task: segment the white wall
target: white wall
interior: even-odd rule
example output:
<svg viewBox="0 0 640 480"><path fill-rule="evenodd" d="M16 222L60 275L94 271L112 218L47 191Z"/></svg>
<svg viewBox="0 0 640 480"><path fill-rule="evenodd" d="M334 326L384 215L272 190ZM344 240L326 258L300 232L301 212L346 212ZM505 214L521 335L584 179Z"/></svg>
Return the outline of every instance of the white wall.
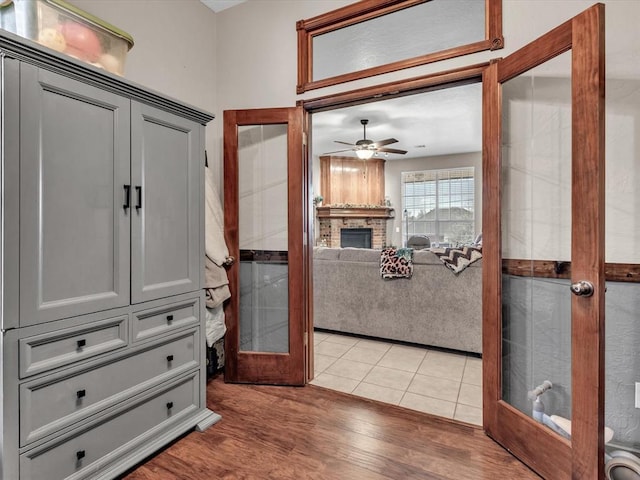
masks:
<svg viewBox="0 0 640 480"><path fill-rule="evenodd" d="M476 233L481 233L482 191L482 159L481 152L472 153L427 157L403 160L397 159L385 162L385 194L390 200L395 210L395 218L389 221L387 233L388 244L402 247L402 228L403 216L401 192L401 172L466 167L475 167L475 200L476 210L475 229Z"/></svg>
<svg viewBox="0 0 640 480"><path fill-rule="evenodd" d="M308 92L301 96L296 95L295 89L297 74L297 45L295 22L349 3L345 1L282 0L278 1L252 0L218 14L218 116L222 109L293 106L298 99L309 99L333 93L478 63L505 56L594 4L593 0L503 0L503 30L506 48L493 52L483 52L349 83ZM638 168L636 159L640 157L640 142L630 140L627 135L637 131L637 108L626 106L627 111L619 111L625 102L618 97L617 106L611 101L607 106L607 152L608 156L607 175L607 261L640 262L640 229L637 224L640 190L640 174L635 173ZM607 73L609 85L615 78L640 79L640 30L636 26L640 13L640 0L606 0L607 48ZM218 122L217 142L218 154L221 159L221 126ZM626 98L631 97L631 105L638 105L633 92L625 92Z"/></svg>
<svg viewBox="0 0 640 480"><path fill-rule="evenodd" d="M481 62L506 55L592 5L593 0L503 0L503 30L506 48L493 52L484 52L349 83L296 95L297 51L296 21L308 18L353 2L349 0L253 0L216 14L196 0L75 0L75 4L128 32L134 37L135 44L127 59L125 77L135 82L214 113L217 117L207 128L207 148L211 163L222 188L222 111L227 109L293 106L298 99L306 99ZM640 261L640 236L637 222L640 200L640 174L636 173L640 142L628 140L631 135L638 135L638 100L633 88L627 91L612 89L614 79L640 79L640 30L636 26L640 13L640 2L633 0L607 0L607 73L608 77L607 134L607 225L607 261Z"/></svg>
<svg viewBox="0 0 640 480"><path fill-rule="evenodd" d="M197 0L71 0L74 5L99 17L130 34L134 40L134 45L127 57L124 77L139 84L212 113L217 111L216 84L216 14ZM217 118L207 126L207 148L210 158L214 148L216 134L214 127L222 118Z"/></svg>

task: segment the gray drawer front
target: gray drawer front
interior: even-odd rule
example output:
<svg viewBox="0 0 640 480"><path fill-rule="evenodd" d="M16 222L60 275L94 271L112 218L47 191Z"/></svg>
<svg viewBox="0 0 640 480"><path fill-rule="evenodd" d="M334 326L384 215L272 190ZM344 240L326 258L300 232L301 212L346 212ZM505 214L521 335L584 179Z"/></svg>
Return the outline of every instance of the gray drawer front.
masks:
<svg viewBox="0 0 640 480"><path fill-rule="evenodd" d="M154 384L197 367L199 358L199 338L197 329L189 331L127 357L120 358L110 363L102 364L72 375L56 375L20 385L20 442L21 446L41 438L125 399L129 396L150 387Z"/></svg>
<svg viewBox="0 0 640 480"><path fill-rule="evenodd" d="M64 439L56 445L47 445L22 454L20 460L21 476L34 480L55 480L69 478L80 479L90 477L100 470L108 463L112 463L137 446L139 442L129 443L152 428L177 421L199 408L199 372L194 372L159 389L154 394L135 401L125 409L113 412L98 423Z"/></svg>
<svg viewBox="0 0 640 480"><path fill-rule="evenodd" d="M128 316L124 315L96 322L81 327L55 331L25 338L19 340L20 358L20 378L22 378L93 357L126 346L128 342Z"/></svg>
<svg viewBox="0 0 640 480"><path fill-rule="evenodd" d="M192 298L186 300L161 307L134 312L132 322L133 324L132 328L133 332L132 337L134 342L165 333L185 326L198 324L200 315L199 310L199 298Z"/></svg>

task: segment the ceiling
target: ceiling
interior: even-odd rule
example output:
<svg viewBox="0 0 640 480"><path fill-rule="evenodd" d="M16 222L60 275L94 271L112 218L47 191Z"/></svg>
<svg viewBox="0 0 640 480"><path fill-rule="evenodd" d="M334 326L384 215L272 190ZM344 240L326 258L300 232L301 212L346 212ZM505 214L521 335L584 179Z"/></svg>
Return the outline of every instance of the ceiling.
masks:
<svg viewBox="0 0 640 480"><path fill-rule="evenodd" d="M407 96L324 112L314 113L312 117L312 153L317 156L350 147L333 142L337 140L352 143L363 138L363 128L359 120L368 119L367 138L376 141L394 137L399 142L388 145L389 148L395 148L409 151L406 155L388 154L387 160L415 158L482 151L482 89L480 83L472 84ZM336 154L356 157L354 152L347 151Z"/></svg>
<svg viewBox="0 0 640 480"><path fill-rule="evenodd" d="M244 2L247 0L202 0L200 1L216 13Z"/></svg>

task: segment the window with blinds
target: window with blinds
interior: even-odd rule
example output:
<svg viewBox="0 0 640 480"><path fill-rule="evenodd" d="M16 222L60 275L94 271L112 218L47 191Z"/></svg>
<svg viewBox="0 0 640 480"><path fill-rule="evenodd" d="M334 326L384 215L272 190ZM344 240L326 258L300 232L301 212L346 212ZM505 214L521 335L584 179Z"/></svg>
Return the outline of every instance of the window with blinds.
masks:
<svg viewBox="0 0 640 480"><path fill-rule="evenodd" d="M475 188L474 177L474 167L407 172L403 172L401 177L402 199L404 216L403 229L403 242L405 246L411 237L417 235L429 237L433 246L446 247L472 243L474 236L475 215L474 192Z"/></svg>

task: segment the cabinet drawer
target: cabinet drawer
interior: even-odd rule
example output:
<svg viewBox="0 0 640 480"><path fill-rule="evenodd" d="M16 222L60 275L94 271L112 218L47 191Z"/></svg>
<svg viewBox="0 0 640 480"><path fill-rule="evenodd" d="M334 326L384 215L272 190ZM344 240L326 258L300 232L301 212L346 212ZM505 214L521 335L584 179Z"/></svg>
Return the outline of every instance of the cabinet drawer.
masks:
<svg viewBox="0 0 640 480"><path fill-rule="evenodd" d="M24 338L19 340L20 360L20 379L25 377L83 360L126 346L128 342L127 329L128 315L124 315L84 325L80 328L70 328Z"/></svg>
<svg viewBox="0 0 640 480"><path fill-rule="evenodd" d="M134 342L141 340L186 326L198 324L200 316L199 307L199 298L192 298L180 302L174 303L160 307L134 312L133 317L132 337Z"/></svg>
<svg viewBox="0 0 640 480"><path fill-rule="evenodd" d="M116 461L144 442L145 437L140 438L136 443L135 439L153 428L156 432L163 426L178 421L199 408L199 372L194 372L163 387L153 394L135 400L125 408L111 413L97 423L87 427L55 444L47 444L21 455L20 462L21 475L32 480L51 480L64 479L73 475L74 479L86 478L94 475L109 464Z"/></svg>
<svg viewBox="0 0 640 480"><path fill-rule="evenodd" d="M96 366L71 375L57 374L20 385L20 442L21 446L50 434L114 404L157 383L196 367L199 363L199 339L198 330L192 330L126 357L120 357L108 363L102 363Z"/></svg>

